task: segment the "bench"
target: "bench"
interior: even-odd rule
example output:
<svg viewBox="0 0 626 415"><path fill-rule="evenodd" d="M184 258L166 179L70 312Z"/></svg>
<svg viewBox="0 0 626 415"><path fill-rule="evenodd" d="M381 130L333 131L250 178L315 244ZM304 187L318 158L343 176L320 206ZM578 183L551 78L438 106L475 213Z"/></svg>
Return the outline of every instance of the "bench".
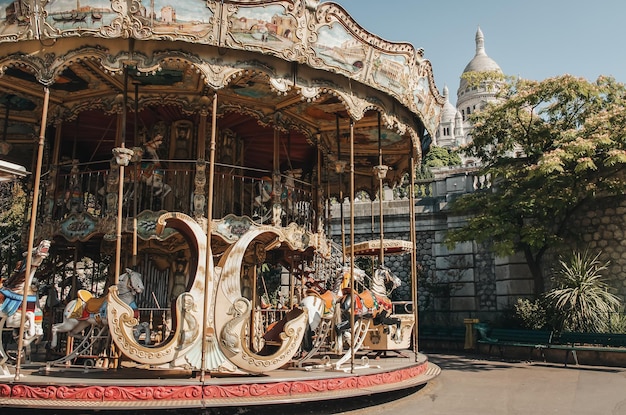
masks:
<svg viewBox="0 0 626 415"><path fill-rule="evenodd" d="M544 350L550 346L553 334L551 331L545 330L511 329L497 328L493 328L484 323L476 323L475 327L478 333L477 343L484 344L489 346L489 355L494 346L498 348L500 353L500 357L503 358L506 347L517 347L529 349L529 360L532 360L533 350L540 350L543 359L545 360Z"/></svg>
<svg viewBox="0 0 626 415"><path fill-rule="evenodd" d="M571 354L576 365L579 365L577 351L605 352L616 353L626 353L626 334L606 333L562 332L552 345L548 346L552 349L565 351L565 365L567 365L569 355Z"/></svg>
<svg viewBox="0 0 626 415"><path fill-rule="evenodd" d="M429 344L433 347L440 348L446 348L456 349L458 345L463 345L465 341L465 328L461 326L420 326L418 332L418 340L420 345L425 344Z"/></svg>
<svg viewBox="0 0 626 415"><path fill-rule="evenodd" d="M626 334L604 333L561 332L558 336L551 331L543 330L513 329L493 328L485 323L476 323L475 327L478 333L477 343L489 346L489 355L494 346L498 347L502 359L506 347L524 347L529 349L529 357L532 361L533 350L539 350L545 362L545 350L565 350L565 363L566 367L570 353L576 365L579 364L577 351L620 353L626 353Z"/></svg>

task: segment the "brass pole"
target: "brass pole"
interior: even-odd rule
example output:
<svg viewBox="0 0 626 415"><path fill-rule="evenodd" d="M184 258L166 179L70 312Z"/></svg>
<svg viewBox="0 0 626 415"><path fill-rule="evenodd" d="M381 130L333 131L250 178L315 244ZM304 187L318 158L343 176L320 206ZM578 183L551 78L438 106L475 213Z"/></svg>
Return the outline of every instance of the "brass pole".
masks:
<svg viewBox="0 0 626 415"><path fill-rule="evenodd" d="M341 235L342 257L342 266L344 266L346 259L345 228L345 224L343 204L344 203L343 186L343 166L341 163L341 146L339 128L339 117L337 114L336 119L336 129L337 151L337 164L339 187L340 216L341 224Z"/></svg>
<svg viewBox="0 0 626 415"><path fill-rule="evenodd" d="M119 283L119 279L121 268L121 253L122 231L122 220L123 206L122 206L124 178L124 172L125 168L124 164L119 164L118 187L117 213L116 232L116 257L115 266L114 285L117 285ZM125 148L124 141L122 141L121 148Z"/></svg>
<svg viewBox="0 0 626 415"><path fill-rule="evenodd" d="M383 218L384 220L383 209L383 199L384 201L383 182L382 175L378 173L379 183L379 225L380 239L379 262L380 265L384 265L384 247L383 245L384 237ZM383 162L382 145L381 122L381 115L379 111L378 116L378 147L379 159L378 163L382 168Z"/></svg>
<svg viewBox="0 0 626 415"><path fill-rule="evenodd" d="M208 329L207 318L209 310L210 298L213 279L213 260L211 244L212 231L211 226L212 221L215 162L217 127L217 114L218 96L215 92L213 101L211 135L209 162L209 176L207 196L207 231L205 275L204 290L203 322L202 339L201 368L200 381L204 382L206 374L206 362Z"/></svg>
<svg viewBox="0 0 626 415"><path fill-rule="evenodd" d="M44 148L45 134L49 101L49 89L44 86L44 97L38 146L38 150L32 201L28 243L28 253L26 257L24 289L21 310L17 355L15 374L15 381L19 380L20 375L22 350L24 346L23 340L27 309L28 291L31 284L30 277L30 269L32 265L32 253L34 242L37 213L37 205L39 197L39 189L41 178L41 172Z"/></svg>
<svg viewBox="0 0 626 415"><path fill-rule="evenodd" d="M138 222L137 218L138 212L138 194L139 166L135 162L133 166L134 170L134 180L133 187L134 185L133 216L133 237L132 260L133 267L137 266L138 260ZM134 82L134 121L133 140L133 144L135 147L139 146L138 139L138 114L139 86L139 82Z"/></svg>
<svg viewBox="0 0 626 415"><path fill-rule="evenodd" d="M415 186L415 163L413 155L413 151L411 151L410 160L410 189L409 193L410 197L410 228L412 248L411 251L411 282L412 290L411 290L414 318L413 345L415 358L417 362L418 342L418 294L416 260L417 262L416 245L416 235L415 212L415 196L414 192Z"/></svg>
<svg viewBox="0 0 626 415"><path fill-rule="evenodd" d="M355 234L355 222L354 218L355 212L354 204L355 196L355 182L354 153L354 123L352 119L350 122L350 267L351 271L350 278L350 286L352 295L351 308L351 373L354 373L355 347L356 338L355 337L355 296L356 296L354 280L355 258L354 252Z"/></svg>
<svg viewBox="0 0 626 415"><path fill-rule="evenodd" d="M274 209L277 209L281 202L280 197L281 197L279 189L281 184L280 169L280 137L278 127L276 125L274 129L273 150L273 160L272 183L273 194L272 199L272 216L271 223L275 226L280 226L280 215L274 215Z"/></svg>

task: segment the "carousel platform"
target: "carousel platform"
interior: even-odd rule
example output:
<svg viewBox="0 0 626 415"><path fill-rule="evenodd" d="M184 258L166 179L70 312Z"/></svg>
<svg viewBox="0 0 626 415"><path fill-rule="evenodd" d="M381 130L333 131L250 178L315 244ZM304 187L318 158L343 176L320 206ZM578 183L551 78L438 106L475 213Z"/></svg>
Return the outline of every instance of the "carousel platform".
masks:
<svg viewBox="0 0 626 415"><path fill-rule="evenodd" d="M279 404L330 400L369 395L411 388L425 384L440 374L440 367L428 361L426 355L409 353L409 357L382 357L370 360L366 355L358 355L353 366L348 364L337 370L321 363L303 368L287 367L259 376L205 376L203 383L196 374L189 372L171 372L134 368L108 369L65 369L59 368L46 372L44 367L30 366L22 367L19 381L9 376L0 379L0 407L15 408L117 410L228 407Z"/></svg>

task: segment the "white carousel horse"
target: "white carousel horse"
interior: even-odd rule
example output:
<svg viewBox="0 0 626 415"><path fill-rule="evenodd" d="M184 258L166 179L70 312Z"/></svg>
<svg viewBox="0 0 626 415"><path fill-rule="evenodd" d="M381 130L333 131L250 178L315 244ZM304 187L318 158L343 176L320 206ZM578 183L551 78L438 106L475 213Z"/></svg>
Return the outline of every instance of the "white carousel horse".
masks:
<svg viewBox="0 0 626 415"><path fill-rule="evenodd" d="M27 290L27 307L25 328L23 342L24 346L27 347L34 341L39 339L43 336L42 319L43 314L39 306L37 295L35 273L37 269L49 255L50 240L42 240L38 246L31 253L31 262L28 277L25 269L26 261L24 259L19 269L10 277L3 281L0 291L0 323L1 327L18 329L21 324L21 314L24 290ZM0 353L4 353L4 349L0 340ZM28 287L25 286L27 277L30 282Z"/></svg>
<svg viewBox="0 0 626 415"><path fill-rule="evenodd" d="M391 285L390 292L400 286L401 280L387 268L383 266L379 266L372 279L371 288L360 292L353 292L349 287L343 288L339 308L341 320L336 326L336 330L340 339L349 344L350 348L339 361L335 363L336 370L340 370L341 365L349 359L352 353L352 347L356 350L360 349L364 341L371 322L375 325L395 326L394 336L398 337L402 334L400 328L401 320L390 317L392 310L392 304L387 294L386 283ZM354 310L355 329L350 331L352 310ZM338 339L337 346L338 351L343 347L342 341ZM355 339L351 339L352 331L354 331ZM355 279L357 279L357 273L355 268ZM352 301L354 301L354 309L352 307ZM349 268L347 272L349 278Z"/></svg>
<svg viewBox="0 0 626 415"><path fill-rule="evenodd" d="M108 324L107 317L107 296L97 298L93 298L92 294L85 290L80 290L78 294L78 298L69 302L65 308L63 314L63 322L52 325L52 336L50 347L55 348L58 342L58 333L63 333L68 332L71 337L79 333L89 326L94 325L104 326ZM119 281L117 285L119 298L137 312L137 306L135 303L135 296L143 292L144 288L141 274L126 267L126 272L119 277Z"/></svg>

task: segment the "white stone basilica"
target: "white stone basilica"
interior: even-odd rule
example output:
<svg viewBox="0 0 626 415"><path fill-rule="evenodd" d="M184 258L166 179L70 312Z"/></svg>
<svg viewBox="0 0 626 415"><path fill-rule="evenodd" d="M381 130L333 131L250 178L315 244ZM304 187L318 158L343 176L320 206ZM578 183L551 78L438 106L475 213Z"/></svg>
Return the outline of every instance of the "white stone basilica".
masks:
<svg viewBox="0 0 626 415"><path fill-rule="evenodd" d="M497 87L494 87L494 82L484 82L478 86L470 86L467 81L461 77L460 83L457 93L457 100L456 107L449 101L449 91L447 86L444 87L443 96L447 99L442 112L441 121L434 142L436 146L452 149L457 149L471 141L472 126L468 119L470 114L484 107L488 102L496 100ZM485 53L484 36L479 27L476 34L476 52L474 56L464 69L463 74L471 72L495 72L502 73L501 67ZM467 159L461 155L464 165L473 164L474 160Z"/></svg>

